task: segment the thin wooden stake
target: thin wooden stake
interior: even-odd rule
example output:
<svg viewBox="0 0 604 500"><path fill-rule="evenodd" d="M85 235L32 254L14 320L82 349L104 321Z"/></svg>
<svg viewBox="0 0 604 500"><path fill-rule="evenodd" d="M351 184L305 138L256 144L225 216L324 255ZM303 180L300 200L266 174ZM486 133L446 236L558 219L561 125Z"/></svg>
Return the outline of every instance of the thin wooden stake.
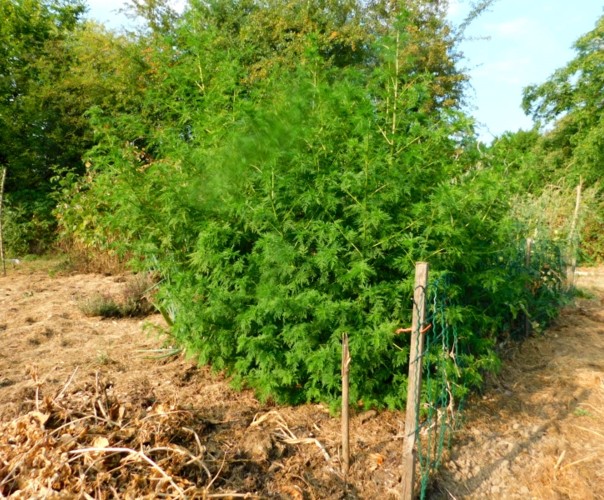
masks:
<svg viewBox="0 0 604 500"><path fill-rule="evenodd" d="M419 400L421 392L422 374L422 364L424 344L424 337L421 331L425 322L426 300L426 291L428 280L428 271L429 267L426 262L417 262L415 270L415 277L412 324L412 332L410 354L405 429L405 437L403 447L403 485L402 500L411 500L414 496L415 469L416 453L415 446L418 434L417 422L418 420Z"/></svg>
<svg viewBox="0 0 604 500"><path fill-rule="evenodd" d="M345 476L348 474L350 462L349 441L349 369L351 358L349 353L348 334L344 332L342 340L342 364L341 368L342 378L342 415L341 419L342 431L342 471Z"/></svg>
<svg viewBox="0 0 604 500"><path fill-rule="evenodd" d="M526 238L525 266L528 272L531 263L531 259L532 245L533 241L531 238ZM525 323L524 327L525 331L525 336L529 336L531 332L532 327L528 310L526 310L524 315L525 317Z"/></svg>
<svg viewBox="0 0 604 500"><path fill-rule="evenodd" d="M582 191L582 179L581 177L577 187L576 202L570 229L569 233L568 252L568 263L566 272L567 276L567 285L568 289L573 288L575 283L575 273L577 261L576 229L577 226L580 208Z"/></svg>
<svg viewBox="0 0 604 500"><path fill-rule="evenodd" d="M2 223L3 217L3 212L2 214L4 188L7 170L5 166L2 171L2 176L0 182L0 259L2 262L3 271L3 275L6 276L6 264L4 252L3 227Z"/></svg>

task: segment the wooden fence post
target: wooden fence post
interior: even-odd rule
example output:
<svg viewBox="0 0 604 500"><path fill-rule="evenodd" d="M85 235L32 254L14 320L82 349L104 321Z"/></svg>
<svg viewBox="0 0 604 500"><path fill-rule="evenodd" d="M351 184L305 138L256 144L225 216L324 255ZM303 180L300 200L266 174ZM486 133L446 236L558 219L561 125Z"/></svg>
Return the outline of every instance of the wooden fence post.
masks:
<svg viewBox="0 0 604 500"><path fill-rule="evenodd" d="M345 477L348 475L350 461L349 446L349 367L351 359L349 354L348 335L346 332L342 339L342 364L341 368L342 378L342 414L341 418L342 434L342 471Z"/></svg>
<svg viewBox="0 0 604 500"><path fill-rule="evenodd" d="M2 223L3 217L3 202L4 188L7 170L5 166L2 171L2 175L0 181L0 260L2 261L3 275L6 276L6 264L4 252L3 227Z"/></svg>
<svg viewBox="0 0 604 500"><path fill-rule="evenodd" d="M566 279L567 283L566 284L569 290L573 288L575 284L575 273L577 261L577 251L578 251L576 239L576 232L579 215L582 191L582 179L581 177L577 188L576 201L568 239Z"/></svg>
<svg viewBox="0 0 604 500"><path fill-rule="evenodd" d="M525 266L528 273L531 262L531 258L532 246L533 240L530 238L526 238L525 262ZM531 324L530 317L528 309L528 303L527 305L527 309L524 314L525 318L525 323L524 327L525 331L525 336L529 336L531 332Z"/></svg>
<svg viewBox="0 0 604 500"><path fill-rule="evenodd" d="M425 321L426 301L426 292L428 280L428 264L424 262L417 262L415 270L415 278L413 308L411 344L410 349L409 368L405 429L405 437L403 447L403 500L411 500L414 496L415 466L416 453L415 448L418 432L417 426L422 377L422 366L424 343L422 328Z"/></svg>

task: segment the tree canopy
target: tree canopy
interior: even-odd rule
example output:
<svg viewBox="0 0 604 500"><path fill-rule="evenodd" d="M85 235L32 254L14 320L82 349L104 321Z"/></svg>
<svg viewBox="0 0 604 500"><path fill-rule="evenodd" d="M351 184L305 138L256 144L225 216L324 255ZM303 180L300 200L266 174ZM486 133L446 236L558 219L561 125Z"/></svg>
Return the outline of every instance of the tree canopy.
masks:
<svg viewBox="0 0 604 500"><path fill-rule="evenodd" d="M441 3L423 1L366 3L351 1L268 2L226 0L191 4L168 30L158 19L163 11L153 12L142 60L140 102L114 113L95 107L90 113L96 144L87 154L90 168L58 211L63 234L91 248L100 248L131 259L139 269L151 269L162 278L156 299L178 341L202 362L227 371L238 383L252 385L262 397L295 402L310 400L336 401L339 393L339 338L348 331L354 357L352 397L368 404L400 406L406 378L408 343L393 336L399 322L410 321L411 306L402 298L411 295L414 261L427 258L450 287L449 322L461 332L459 388L480 382L482 371L497 366L493 346L502 324L513 330L519 310L529 308L525 274L507 262L518 263L520 233L509 213L509 187L495 170L477 168L479 155L471 121L461 109L466 77L457 67L455 36Z"/></svg>
<svg viewBox="0 0 604 500"><path fill-rule="evenodd" d="M435 279L446 284L448 307L439 320L457 333L448 368L454 384L449 396L459 396L497 366L496 343L517 331L525 314L538 326L554 315L560 298L560 242L546 236L539 242L529 268L525 264L526 219L512 203L515 190L537 191L543 180L526 166L542 140L539 132L506 136L486 152L479 149L472 122L462 106L468 77L459 69L458 32L446 19L446 3L429 0L385 1L330 0L286 1L231 0L191 1L179 16L162 0L134 1L135 12L146 19L146 26L136 34L117 34L80 20L80 4L45 2L18 3L5 1L5 8L39 9L47 17L35 52L26 51L31 40L22 35L3 84L2 118L9 126L0 138L9 172L9 209L24 246L30 249L42 231L32 221L46 221L49 238L57 223L63 244L93 256L101 251L128 262L135 270L152 272L158 280L154 302L171 326L171 335L194 356L255 389L261 397L285 401L337 401L339 393L339 341L348 332L353 358L351 398L368 405L400 407L404 399L409 344L393 332L411 319L414 263L429 259ZM31 199L45 207L45 218L28 204ZM556 273L544 279L544 265ZM17 31L20 16L8 23ZM27 26L36 32L35 15Z"/></svg>
<svg viewBox="0 0 604 500"><path fill-rule="evenodd" d="M544 128L532 154L537 156L531 168L542 170L544 186L547 182L573 188L581 181L586 188L592 187L592 200L586 200L585 211L584 249L594 258L602 258L603 252L602 228L604 224L604 205L602 201L602 179L604 155L604 56L602 49L604 41L604 16L597 21L594 29L578 39L574 45L576 56L565 66L559 69L544 83L526 88L524 93L523 108Z"/></svg>
<svg viewBox="0 0 604 500"><path fill-rule="evenodd" d="M85 4L78 0L57 1L51 0L1 0L0 5L3 21L0 31L0 165L7 168L8 223L6 236L12 253L44 252L54 240L56 224L52 212L56 202L54 181L73 174L80 175L84 172L85 152L95 144L88 113L94 106L114 113L131 106L141 87L136 73L141 64L130 50L135 45L132 39L109 32L103 27L84 21Z"/></svg>

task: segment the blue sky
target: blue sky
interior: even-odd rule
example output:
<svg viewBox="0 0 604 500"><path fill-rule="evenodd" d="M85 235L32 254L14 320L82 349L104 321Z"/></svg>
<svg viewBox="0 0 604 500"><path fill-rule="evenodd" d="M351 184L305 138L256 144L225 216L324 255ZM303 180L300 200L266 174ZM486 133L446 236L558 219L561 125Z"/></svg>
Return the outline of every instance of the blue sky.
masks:
<svg viewBox="0 0 604 500"><path fill-rule="evenodd" d="M593 29L597 20L603 13L604 2L600 0L497 0L489 11L480 16L468 30L468 35L476 39L464 42L460 48L466 57L464 64L469 70L473 89L469 95L472 106L471 112L479 123L479 131L482 139L489 142L492 138L508 130L514 131L533 127L531 119L525 116L521 108L522 89L529 85L542 83L558 68L562 67L574 57L573 44L580 36ZM452 2L451 14L452 20L461 20L468 9L468 0Z"/></svg>
<svg viewBox="0 0 604 500"><path fill-rule="evenodd" d="M472 88L469 93L470 112L477 120L480 137L487 142L506 131L531 128L531 119L525 116L521 108L522 89L528 85L542 83L558 68L563 66L575 56L571 46L579 36L593 29L597 20L604 12L604 2L600 0L497 0L491 8L476 20L467 31L467 35L474 39L465 41L460 48L465 56L464 66L470 74ZM120 27L126 20L114 12L124 4L123 0L88 0L91 17L112 27ZM455 23L463 20L473 0L450 0L450 17Z"/></svg>

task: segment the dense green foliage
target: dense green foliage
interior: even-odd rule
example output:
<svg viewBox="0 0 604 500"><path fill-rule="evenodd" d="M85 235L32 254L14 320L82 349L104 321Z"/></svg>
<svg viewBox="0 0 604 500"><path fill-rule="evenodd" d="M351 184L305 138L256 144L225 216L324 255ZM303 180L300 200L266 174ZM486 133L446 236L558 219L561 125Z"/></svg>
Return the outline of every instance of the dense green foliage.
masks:
<svg viewBox="0 0 604 500"><path fill-rule="evenodd" d="M600 180L602 172L602 160L604 156L604 129L603 124L604 114L601 103L602 95L604 91L604 54L602 54L602 37L604 37L604 16L598 20L595 29L581 37L575 44L576 57L564 67L558 70L542 85L529 87L525 90L524 109L545 125L553 123L554 127L550 133L545 134L543 147L553 168L563 171L571 183L577 184L581 175L588 186Z"/></svg>
<svg viewBox="0 0 604 500"><path fill-rule="evenodd" d="M560 301L567 233L556 234L552 220L569 217L575 180L568 176L568 184L551 186L551 178L573 162L571 147L557 164L552 137L574 144L578 139L558 123L550 135L534 131L505 135L484 152L478 147L470 118L462 111L466 78L459 70L456 43L460 35L446 20L446 2L411 0L405 2L340 0L278 1L235 0L191 1L181 16L161 0L135 1L134 8L148 23L138 34L118 35L80 20L81 4L68 2L0 0L9 20L0 29L2 51L13 51L2 67L0 86L0 165L8 167L8 244L13 253L37 250L52 239L57 222L63 245L72 250L113 255L161 278L154 300L172 327L172 335L194 357L232 375L235 384L252 386L261 397L287 401L337 401L340 391L340 337L348 332L352 356L351 398L366 405L399 407L404 403L409 341L393 332L411 322L414 265L417 260L429 260L442 303L430 312L444 328L454 330L457 344L443 370L451 373L451 393L458 397L497 367L496 344L524 330L526 316L537 330L554 316ZM531 89L526 96L544 114L558 97L548 87ZM579 171L595 201L598 174L585 168ZM526 266L525 238L536 238L531 264ZM566 107L564 121L587 108L581 104Z"/></svg>
<svg viewBox="0 0 604 500"><path fill-rule="evenodd" d="M114 35L97 26L83 21L85 6L80 0L55 1L51 0L0 0L0 125L0 167L7 167L5 237L9 252L14 255L45 252L55 239L56 220L51 214L56 204L54 180L61 180L84 173L83 155L94 144L92 128L87 113L93 105L115 113L125 107L132 108L132 98L137 94L136 59L123 63L131 43L123 36Z"/></svg>
<svg viewBox="0 0 604 500"><path fill-rule="evenodd" d="M533 195L551 197L552 190L559 191L558 200L550 205L549 209L555 214L557 205L564 204L564 199L574 199L573 191L581 181L584 189L582 212L582 250L585 258L601 260L604 256L604 205L601 178L604 171L604 116L601 97L604 90L604 56L602 52L602 39L604 35L604 16L597 21L594 29L580 38L574 45L576 56L565 67L558 69L545 83L526 88L522 107L541 125L541 132L532 134L533 143L531 147L524 139L523 152L516 148L515 152L521 165L522 177L532 180L529 190ZM559 219L550 224L563 234L564 228Z"/></svg>
<svg viewBox="0 0 604 500"><path fill-rule="evenodd" d="M75 2L53 5L29 1L1 0L0 5L0 15L2 22L0 29L0 166L8 166L7 186L8 200L8 225L7 236L9 247L15 252L37 250L36 241L48 241L52 227L50 215L52 204L48 199L49 183L53 166L78 162L83 149L75 151L60 140L62 135L78 131L62 126L67 123L60 115L51 96L45 95L59 78L58 74L64 66L62 48L69 33L73 31L83 10L83 5Z"/></svg>
<svg viewBox="0 0 604 500"><path fill-rule="evenodd" d="M397 328L410 322L414 262L429 259L435 277L447 276L449 302L446 321L457 329L460 342L458 390L480 383L483 372L498 365L494 349L498 335L515 330L523 313L553 315L559 281L548 284L539 273L543 261L535 258L532 271L523 265L523 229L510 215L509 188L498 170L481 167L470 120L459 110L465 77L455 69L454 42L442 8L422 1L392 10L386 2L366 7L353 1L267 2L218 1L208 4L193 4L172 29L151 29L140 73L143 87L138 105L117 113L95 108L90 113L96 136L87 175L70 189L68 202L58 210L64 234L80 243L131 257L136 266L158 272L163 278L156 300L172 326L173 336L201 361L231 374L236 382L254 387L262 397L293 402L312 400L336 401L340 391L340 335L348 331L353 356L351 397L366 404L399 407L404 401L409 340L393 335Z"/></svg>

